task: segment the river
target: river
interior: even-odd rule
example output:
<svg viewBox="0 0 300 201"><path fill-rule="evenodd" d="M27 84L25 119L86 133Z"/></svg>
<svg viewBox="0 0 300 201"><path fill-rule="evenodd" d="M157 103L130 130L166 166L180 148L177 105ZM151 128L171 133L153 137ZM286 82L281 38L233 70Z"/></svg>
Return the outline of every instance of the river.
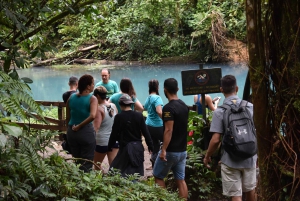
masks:
<svg viewBox="0 0 300 201"><path fill-rule="evenodd" d="M157 79L161 85L159 91L164 103L168 103L164 95L163 90L163 84L164 80L171 77L177 79L179 87L178 96L181 99L188 105L193 105L193 95L183 96L182 92L181 71L192 70L199 69L199 65L195 64L181 65L154 65L132 66L109 66L111 73L111 79L115 81L119 84L121 79L124 77L129 77L132 81L138 98L143 105L148 95L148 81L152 79ZM101 80L100 71L101 73L101 66L92 66L77 70L68 69L66 70L59 70L47 67L34 67L26 69L17 70L20 77L27 77L33 80L33 83L28 85L32 88L32 95L35 100L54 101L62 101L62 94L69 89L68 84L68 80L70 76L75 76L79 77L84 74L89 74L93 76L95 80L95 84ZM239 97L242 97L245 80L247 74L248 68L246 64L242 63L243 64L204 64L204 69L217 68L222 68L222 76L229 74L236 76L239 89L238 93ZM213 98L217 96L222 96L221 103L224 97L221 93L213 93L215 94L210 94Z"/></svg>

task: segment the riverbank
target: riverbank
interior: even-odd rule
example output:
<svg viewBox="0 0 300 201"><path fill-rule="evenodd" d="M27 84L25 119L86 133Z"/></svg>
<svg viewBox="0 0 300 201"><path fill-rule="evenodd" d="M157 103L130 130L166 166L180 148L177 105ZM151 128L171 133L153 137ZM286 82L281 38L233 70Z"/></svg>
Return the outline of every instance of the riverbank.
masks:
<svg viewBox="0 0 300 201"><path fill-rule="evenodd" d="M64 61L64 58L51 58L42 61L36 60L33 62L35 63L30 66L34 67L43 66L51 66L51 68L60 69L74 69L86 67L86 66L91 67L101 66L101 68L107 67L111 68L115 66L125 66L123 65L132 66L148 65L153 64L146 61L119 61L104 59L101 60L92 58L88 59L76 58L72 60L68 60ZM247 44L237 40L233 39L227 39L227 40L224 46L224 51L227 54L217 63L231 63L235 64L240 63L247 63L249 59L247 47ZM185 56L176 56L172 57L162 58L154 64L163 65L175 65L186 64L205 63L202 58L197 57L197 55L189 55Z"/></svg>

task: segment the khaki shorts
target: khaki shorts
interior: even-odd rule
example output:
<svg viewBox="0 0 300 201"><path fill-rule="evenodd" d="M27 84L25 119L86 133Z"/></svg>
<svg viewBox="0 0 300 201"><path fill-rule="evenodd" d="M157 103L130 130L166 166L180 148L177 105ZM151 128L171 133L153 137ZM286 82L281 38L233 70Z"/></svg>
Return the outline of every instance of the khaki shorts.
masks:
<svg viewBox="0 0 300 201"><path fill-rule="evenodd" d="M222 185L223 189L223 194L230 197L235 196L242 196L243 191L244 192L248 192L256 188L256 168L239 168L237 169L231 168L223 164L221 164Z"/></svg>

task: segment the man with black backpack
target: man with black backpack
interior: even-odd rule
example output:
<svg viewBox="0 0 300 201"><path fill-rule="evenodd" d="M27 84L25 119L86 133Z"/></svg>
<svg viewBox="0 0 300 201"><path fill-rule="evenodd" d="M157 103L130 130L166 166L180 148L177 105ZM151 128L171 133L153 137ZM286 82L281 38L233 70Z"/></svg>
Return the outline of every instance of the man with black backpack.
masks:
<svg viewBox="0 0 300 201"><path fill-rule="evenodd" d="M223 194L232 198L232 201L242 201L242 194L245 193L246 199L248 201L255 201L256 176L257 146L255 128L253 122L253 105L246 101L240 99L237 95L238 87L236 84L236 78L231 75L226 75L221 80L221 86L220 90L224 94L225 98L223 105L219 107L214 111L210 129L212 136L207 152L203 160L205 166L210 167L208 163L212 162L210 157L218 148L221 141L222 143L221 148L223 151L221 158L221 169Z"/></svg>

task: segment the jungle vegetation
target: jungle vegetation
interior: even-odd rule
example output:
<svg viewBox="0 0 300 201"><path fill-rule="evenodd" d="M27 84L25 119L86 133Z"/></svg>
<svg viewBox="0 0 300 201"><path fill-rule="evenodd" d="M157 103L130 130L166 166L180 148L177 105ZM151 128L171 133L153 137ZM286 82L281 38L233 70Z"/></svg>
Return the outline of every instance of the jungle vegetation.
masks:
<svg viewBox="0 0 300 201"><path fill-rule="evenodd" d="M187 57L195 61L217 61L226 60L227 55L226 44L229 38L245 41L246 31L246 20L243 0L226 1L208 0L197 1L193 0L145 0L119 1L111 0L107 1L83 0L72 1L54 0L49 1L43 0L34 1L28 0L13 0L0 2L0 23L2 27L0 34L0 49L2 53L1 57L5 64L6 72L10 63L21 68L33 61L45 60L53 57L57 58L50 61L68 64L78 59L134 60L144 61L155 63L166 57Z"/></svg>
<svg viewBox="0 0 300 201"><path fill-rule="evenodd" d="M4 170L11 170L14 180L7 179L5 186L10 194L18 197L27 196L26 192L35 190L36 195L51 197L47 190L51 186L55 186L56 182L32 188L32 184L36 184L35 172L41 175L51 174L56 175L59 170L49 166L45 167L43 159L38 163L32 148L28 143L37 143L34 137L18 139L22 132L11 125L8 113L22 116L18 102L25 102L34 110L38 110L30 98L24 94L10 102L6 100L13 96L18 96L18 90L26 89L24 79L20 80L15 70L16 67L24 68L35 62L53 57L62 58L59 62L68 63L77 58L86 58L128 60L143 60L154 63L165 57L186 56L199 59L201 61L220 61L226 54L225 42L229 38L234 38L248 43L249 55L249 68L254 108L254 117L258 135L260 179L258 187L258 200L300 200L299 188L300 180L299 155L300 151L299 138L300 124L299 120L300 104L299 94L300 68L300 37L300 0L294 0L177 0L134 0L130 1L62 0L9 0L0 2L0 45L1 69L0 100L3 107L1 114L1 161L5 160L10 163L1 163L1 179L9 173ZM71 195L73 182L65 186L64 195ZM64 162L49 158L51 164L66 166ZM95 177L82 175L82 179L93 182ZM26 173L26 177L20 177L20 165ZM5 73L17 82L9 80ZM13 137L7 142L8 135ZM76 172L74 182L78 179ZM46 168L33 168L37 166ZM19 147L22 152L17 152ZM14 83L10 85L5 82Z"/></svg>

